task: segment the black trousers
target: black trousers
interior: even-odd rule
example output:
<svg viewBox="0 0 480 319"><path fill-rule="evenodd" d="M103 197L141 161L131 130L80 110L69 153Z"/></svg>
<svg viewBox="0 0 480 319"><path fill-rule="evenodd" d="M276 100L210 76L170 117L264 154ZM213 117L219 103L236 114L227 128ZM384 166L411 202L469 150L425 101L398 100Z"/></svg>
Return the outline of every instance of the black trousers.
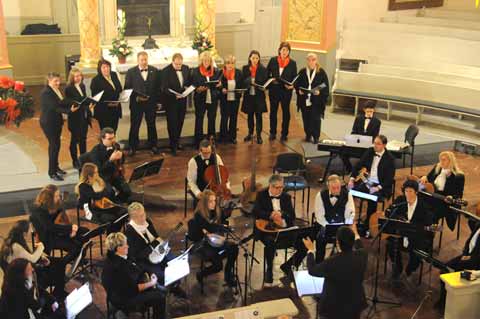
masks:
<svg viewBox="0 0 480 319"><path fill-rule="evenodd" d="M263 128L263 122L262 113L258 112L253 113L252 111L252 113L248 113L248 119L247 117L249 135L252 135L254 131L255 125L255 120L256 122L256 130L257 136L260 136Z"/></svg>
<svg viewBox="0 0 480 319"><path fill-rule="evenodd" d="M223 258L227 259L224 270L224 276L225 280L233 280L234 268L235 264L238 254L238 246L230 242L226 241L224 246L220 248L215 248L211 246L206 242L200 247L199 252L203 260L210 263L210 265L204 268L200 273L202 277L205 277L217 273L221 271L223 267Z"/></svg>
<svg viewBox="0 0 480 319"><path fill-rule="evenodd" d="M111 128L116 132L118 128L119 119L118 115L112 114L110 114L106 113L108 114L103 114L102 117L100 117L97 119L99 123L100 129L101 130L106 127L110 127Z"/></svg>
<svg viewBox="0 0 480 319"><path fill-rule="evenodd" d="M156 105L150 105L146 103L139 103L134 105L130 109L130 120L129 143L130 147L136 149L139 144L139 130L144 116L145 114L145 118L147 126L148 142L150 147L156 147L158 139L157 135L156 122Z"/></svg>
<svg viewBox="0 0 480 319"><path fill-rule="evenodd" d="M58 298L60 297L65 298L65 296L63 296L65 288L65 274L66 264L64 259L56 257L49 257L50 263L48 266L42 266L36 263L35 270L38 276L38 280L40 288L46 289L50 286L54 287L53 295Z"/></svg>
<svg viewBox="0 0 480 319"><path fill-rule="evenodd" d="M276 135L277 129L277 116L279 105L280 103L282 110L282 129L281 134L283 137L287 137L289 132L290 112L290 104L292 96L291 92L286 92L288 93L283 93L278 96L271 94L269 95L270 103L270 134Z"/></svg>
<svg viewBox="0 0 480 319"><path fill-rule="evenodd" d="M76 130L71 130L71 136L69 148L72 161L77 161L78 159L78 155L77 150L79 150L80 155L84 154L86 152L87 146L86 140L87 138L87 132L88 128L84 131Z"/></svg>
<svg viewBox="0 0 480 319"><path fill-rule="evenodd" d="M203 103L195 103L195 140L198 144L204 137L203 124L205 113L207 113L208 123L208 135L215 137L216 131L215 126L217 111L217 103Z"/></svg>
<svg viewBox="0 0 480 319"><path fill-rule="evenodd" d="M173 103L169 103L166 107L167 126L170 144L171 148L175 148L178 146L180 137L181 137L181 133L183 128L186 111L186 99L182 99Z"/></svg>
<svg viewBox="0 0 480 319"><path fill-rule="evenodd" d="M132 192L129 185L123 177L117 177L113 178L109 181L112 186L118 191L117 200L123 203L128 203Z"/></svg>
<svg viewBox="0 0 480 319"><path fill-rule="evenodd" d="M403 238L399 238L389 237L387 240L387 250L389 257L393 264L393 273L394 277L398 277L402 273L403 269L403 265L401 253L401 250L403 246ZM413 252L414 248L419 249L425 250L429 247L423 244L420 244L418 240L409 239L409 242L407 250L409 256L408 263L405 269L407 273L413 272L418 268L421 263L421 259Z"/></svg>
<svg viewBox="0 0 480 319"><path fill-rule="evenodd" d="M41 127L48 141L48 155L49 159L48 170L48 174L51 175L56 174L58 167L59 169L58 159L61 143L61 139L62 125L59 127L47 127L41 123Z"/></svg>
<svg viewBox="0 0 480 319"><path fill-rule="evenodd" d="M374 201L367 200L367 216L365 221L364 224L366 227L366 229L369 229L369 224L371 215L372 215L376 212L378 204ZM367 187L363 183L353 189L357 190L361 192L368 193L369 193L369 191ZM371 194L376 196L380 199L381 198L387 198L390 196L385 194L383 189L378 192Z"/></svg>
<svg viewBox="0 0 480 319"><path fill-rule="evenodd" d="M60 249L66 251L67 255L63 259L63 263L67 264L73 261L79 254L81 250L83 244L89 240L89 238L81 236L89 231L86 227L79 226L78 229L77 234L73 239L67 236L63 237L58 236L54 236L54 240L51 245L50 249Z"/></svg>
<svg viewBox="0 0 480 319"><path fill-rule="evenodd" d="M220 131L220 137L225 140L229 139L232 140L236 139L237 135L237 122L239 106L239 100L232 101L222 101L220 105L221 116Z"/></svg>
<svg viewBox="0 0 480 319"><path fill-rule="evenodd" d="M127 301L126 305L115 305L115 306L128 314L133 313L143 313L147 307L152 306L153 308L153 319L159 319L166 318L166 294L155 288L150 288L150 289L143 291L139 293L134 297Z"/></svg>
<svg viewBox="0 0 480 319"><path fill-rule="evenodd" d="M264 249L264 255L266 266L265 282L273 282L273 262L275 255L277 249L284 249L286 246L278 245L275 241L275 236L269 235L263 235L261 240L265 246ZM293 267L298 268L298 267L307 254L307 250L303 243L302 238L297 238L293 246L296 251L283 265L285 265L289 268Z"/></svg>
<svg viewBox="0 0 480 319"><path fill-rule="evenodd" d="M305 106L301 108L303 122L305 135L308 140L311 136L316 140L318 140L320 136L321 130L321 121L323 114L319 106L312 105L310 106Z"/></svg>

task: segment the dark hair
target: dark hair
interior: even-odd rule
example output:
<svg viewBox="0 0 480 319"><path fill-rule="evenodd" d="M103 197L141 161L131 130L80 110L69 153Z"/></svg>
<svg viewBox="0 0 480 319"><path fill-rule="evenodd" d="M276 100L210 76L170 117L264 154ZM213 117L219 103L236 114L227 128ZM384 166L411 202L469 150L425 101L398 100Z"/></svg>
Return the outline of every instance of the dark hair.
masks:
<svg viewBox="0 0 480 319"><path fill-rule="evenodd" d="M199 149L203 148L207 148L207 147L211 146L210 141L206 139L203 139L199 144Z"/></svg>
<svg viewBox="0 0 480 319"><path fill-rule="evenodd" d="M340 248L343 252L347 252L352 250L355 240L355 235L353 231L347 226L343 226L338 229L336 234L336 238L339 244Z"/></svg>
<svg viewBox="0 0 480 319"><path fill-rule="evenodd" d="M259 51L255 50L251 50L248 57L248 65L251 65L250 57L251 59L252 55L257 55L259 58L259 64L261 64L260 62L261 56Z"/></svg>
<svg viewBox="0 0 480 319"><path fill-rule="evenodd" d="M364 105L363 109L365 110L366 109L375 109L377 102L374 100L367 100Z"/></svg>
<svg viewBox="0 0 480 319"><path fill-rule="evenodd" d="M287 48L289 52L290 55L291 50L291 46L289 42L284 41L282 42L281 42L278 48L278 55L280 55L280 52L282 48Z"/></svg>
<svg viewBox="0 0 480 319"><path fill-rule="evenodd" d="M382 144L386 145L388 142L387 137L384 135L379 135L374 138L376 138L380 139L382 143Z"/></svg>
<svg viewBox="0 0 480 319"><path fill-rule="evenodd" d="M402 187L402 192L404 193L407 188L411 188L412 189L417 193L419 189L419 185L417 181L408 179L408 180L405 181Z"/></svg>
<svg viewBox="0 0 480 319"><path fill-rule="evenodd" d="M102 58L98 61L97 69L97 73L100 74L101 74L101 67L104 65L108 65L110 68L111 70L111 62L109 62L109 61Z"/></svg>
<svg viewBox="0 0 480 319"><path fill-rule="evenodd" d="M109 127L105 127L101 130L100 134L100 138L102 139L105 138L107 134L115 134L115 132L113 128Z"/></svg>
<svg viewBox="0 0 480 319"><path fill-rule="evenodd" d="M24 292L26 289L24 282L26 281L25 274L26 267L31 263L27 260L22 258L17 258L10 263L7 268L4 276L4 280L2 288L2 299L6 298L2 302L8 301L14 301L18 297L24 298Z"/></svg>
<svg viewBox="0 0 480 319"><path fill-rule="evenodd" d="M10 230L0 250L0 265L5 271L7 264L7 258L12 255L12 247L14 243L16 243L23 247L27 252L31 253L31 251L27 244L25 240L24 234L29 231L30 222L27 220L21 220L16 223Z"/></svg>

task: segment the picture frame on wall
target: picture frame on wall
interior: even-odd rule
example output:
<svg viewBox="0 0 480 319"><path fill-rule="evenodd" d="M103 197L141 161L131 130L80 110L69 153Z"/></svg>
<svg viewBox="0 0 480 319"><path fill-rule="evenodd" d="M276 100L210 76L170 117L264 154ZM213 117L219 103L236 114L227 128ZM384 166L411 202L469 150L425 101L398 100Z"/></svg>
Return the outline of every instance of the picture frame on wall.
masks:
<svg viewBox="0 0 480 319"><path fill-rule="evenodd" d="M388 11L402 10L417 9L425 7L427 8L434 7L439 7L443 6L444 2L444 0L389 0Z"/></svg>

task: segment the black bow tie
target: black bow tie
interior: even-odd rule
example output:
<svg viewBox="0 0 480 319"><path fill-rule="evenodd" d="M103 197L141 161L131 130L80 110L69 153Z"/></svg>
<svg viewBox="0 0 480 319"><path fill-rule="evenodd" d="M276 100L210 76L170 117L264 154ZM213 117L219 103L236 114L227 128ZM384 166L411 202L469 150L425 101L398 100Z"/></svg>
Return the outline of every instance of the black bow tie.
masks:
<svg viewBox="0 0 480 319"><path fill-rule="evenodd" d="M366 120L371 120L373 118L369 117L365 117Z"/></svg>
<svg viewBox="0 0 480 319"><path fill-rule="evenodd" d="M330 198L337 198L337 200L339 196L338 195L330 194Z"/></svg>
<svg viewBox="0 0 480 319"><path fill-rule="evenodd" d="M144 72L148 72L148 69L141 69L142 74Z"/></svg>
<svg viewBox="0 0 480 319"><path fill-rule="evenodd" d="M375 153L375 155L373 156L377 157L381 157L381 154Z"/></svg>
<svg viewBox="0 0 480 319"><path fill-rule="evenodd" d="M280 199L280 196L270 196L270 198L271 200L276 199Z"/></svg>

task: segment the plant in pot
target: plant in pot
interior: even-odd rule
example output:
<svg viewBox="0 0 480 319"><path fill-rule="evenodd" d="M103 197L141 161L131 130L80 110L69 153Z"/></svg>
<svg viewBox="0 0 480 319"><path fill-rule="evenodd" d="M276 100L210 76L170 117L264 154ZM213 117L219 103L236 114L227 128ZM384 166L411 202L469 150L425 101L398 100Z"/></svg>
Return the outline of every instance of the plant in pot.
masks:
<svg viewBox="0 0 480 319"><path fill-rule="evenodd" d="M119 10L118 21L118 28L117 26L118 33L117 37L112 41L112 47L109 51L111 56L117 57L120 64L125 64L127 57L133 53L133 48L128 45L128 41L125 37L126 24L127 24L125 16L125 12L123 10Z"/></svg>

